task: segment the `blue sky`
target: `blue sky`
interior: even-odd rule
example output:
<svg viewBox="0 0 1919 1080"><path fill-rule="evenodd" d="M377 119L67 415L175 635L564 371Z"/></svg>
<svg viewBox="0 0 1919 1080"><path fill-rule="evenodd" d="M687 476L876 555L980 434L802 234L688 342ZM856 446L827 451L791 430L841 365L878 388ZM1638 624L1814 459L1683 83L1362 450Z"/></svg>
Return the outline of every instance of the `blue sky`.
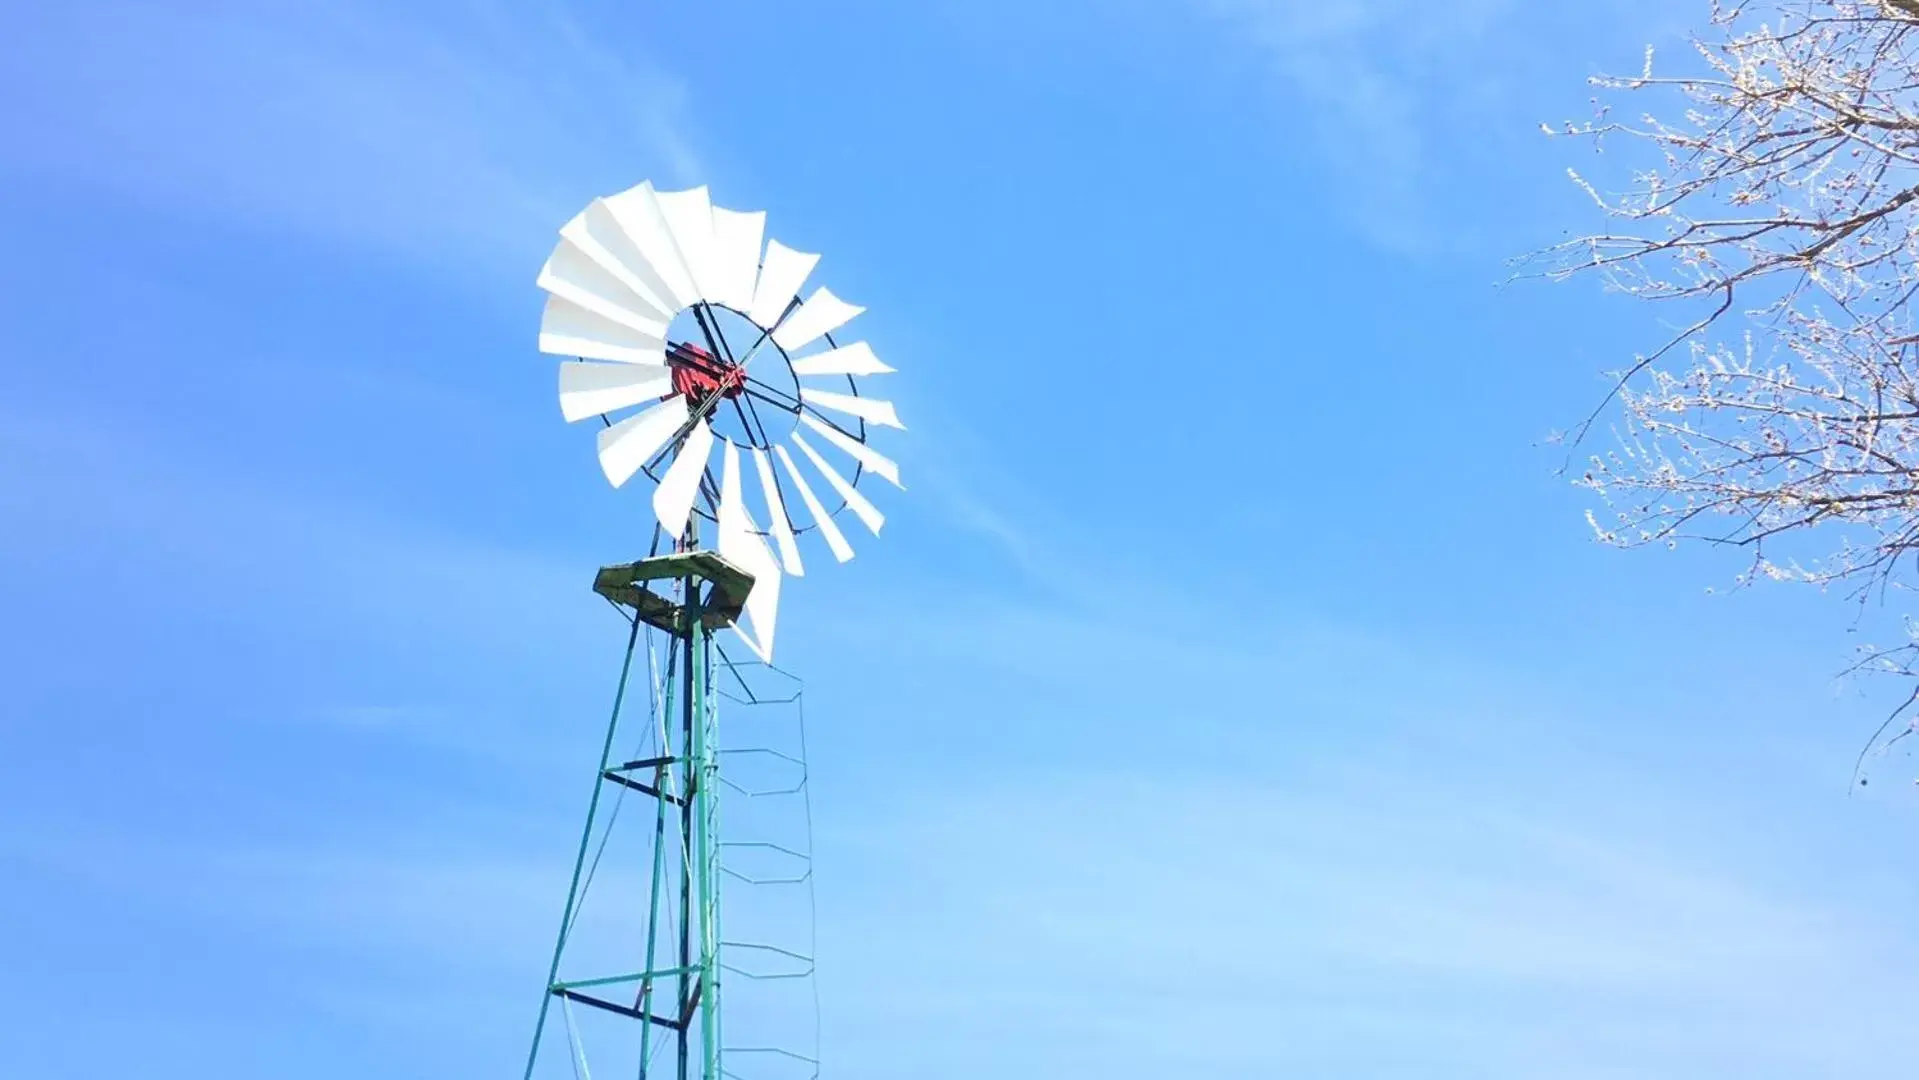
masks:
<svg viewBox="0 0 1919 1080"><path fill-rule="evenodd" d="M0 24L0 611L0 924L0 1073L54 1078L511 1074L524 1050L622 634L588 577L645 542L646 500L605 488L584 432L559 423L532 280L558 225L589 199L637 183L710 184L720 204L766 210L783 241L825 254L820 279L857 303L911 432L888 443L907 471L883 540L788 590L780 659L805 677L815 799L824 1049L830 1076L1777 1077L1886 1074L1912 1061L1914 797L1903 758L1848 798L1851 763L1891 688L1835 683L1853 642L1844 604L1778 587L1727 593L1733 558L1598 548L1543 436L1580 419L1619 360L1658 335L1656 315L1588 286L1506 285L1505 259L1593 224L1564 170L1591 152L1539 137L1538 124L1586 114L1589 72L1634 66L1648 41L1670 48L1703 5L1400 0L854 4L380 4L13 5Z"/></svg>

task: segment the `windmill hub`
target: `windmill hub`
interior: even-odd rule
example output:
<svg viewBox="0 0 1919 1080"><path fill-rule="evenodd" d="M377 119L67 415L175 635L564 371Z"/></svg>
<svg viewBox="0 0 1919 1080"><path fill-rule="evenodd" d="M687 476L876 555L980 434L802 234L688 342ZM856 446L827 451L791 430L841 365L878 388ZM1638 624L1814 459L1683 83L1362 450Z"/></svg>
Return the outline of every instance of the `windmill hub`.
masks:
<svg viewBox="0 0 1919 1080"><path fill-rule="evenodd" d="M743 367L714 356L706 350L692 344L675 343L666 357L672 373L672 384L674 391L686 397L696 411L715 397L730 399L738 397L745 388L745 372Z"/></svg>

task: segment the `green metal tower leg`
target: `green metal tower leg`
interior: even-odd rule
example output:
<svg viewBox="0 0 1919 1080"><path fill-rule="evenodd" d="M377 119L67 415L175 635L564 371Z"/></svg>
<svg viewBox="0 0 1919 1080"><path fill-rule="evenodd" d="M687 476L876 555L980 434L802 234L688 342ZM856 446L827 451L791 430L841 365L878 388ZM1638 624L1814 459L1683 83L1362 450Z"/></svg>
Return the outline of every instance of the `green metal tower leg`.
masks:
<svg viewBox="0 0 1919 1080"><path fill-rule="evenodd" d="M641 625L637 617L633 622L622 665L580 843L563 911L563 916L554 951L525 1070L525 1080L531 1080L545 1023L553 996L559 967L580 897L580 886L603 785L602 778L608 769Z"/></svg>
<svg viewBox="0 0 1919 1080"><path fill-rule="evenodd" d="M718 929L717 848L714 821L717 791L717 760L711 732L707 685L710 674L710 632L695 629L693 636L697 654L691 673L690 700L693 733L689 756L700 777L690 807L695 833L697 887L700 899L700 1000L703 1078L720 1078ZM694 604L688 604L690 614L698 615ZM698 618L689 619L697 626Z"/></svg>
<svg viewBox="0 0 1919 1080"><path fill-rule="evenodd" d="M698 965L699 980L692 979L691 947L694 919L694 875L692 865L699 857L695 821L703 793L703 780L698 759L700 740L697 712L699 706L702 659L698 579L690 575L682 579L683 615L681 632L685 650L685 693L683 701L683 744L686 748L684 793L687 800L682 809L682 853L686 864L681 868L680 987L676 1009L679 1018L677 1072L678 1080L689 1079L689 1045L686 1024L691 1021L690 994L698 994L703 986L704 964Z"/></svg>

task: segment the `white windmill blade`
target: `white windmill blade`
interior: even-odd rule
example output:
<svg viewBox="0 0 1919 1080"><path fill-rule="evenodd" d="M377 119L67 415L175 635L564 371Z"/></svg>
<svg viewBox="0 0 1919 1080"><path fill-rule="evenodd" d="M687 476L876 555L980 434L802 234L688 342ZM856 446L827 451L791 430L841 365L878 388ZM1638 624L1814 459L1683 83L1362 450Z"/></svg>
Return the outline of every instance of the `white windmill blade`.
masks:
<svg viewBox="0 0 1919 1080"><path fill-rule="evenodd" d="M818 254L798 252L773 239L769 239L750 307L746 312L748 318L762 328L772 328L777 325L820 258Z"/></svg>
<svg viewBox="0 0 1919 1080"><path fill-rule="evenodd" d="M854 552L803 476L794 464L783 445L774 445L773 450L788 477L794 484L814 521L835 557L841 564L853 558Z"/></svg>
<svg viewBox="0 0 1919 1080"><path fill-rule="evenodd" d="M650 408L603 429L598 434L599 461L608 480L616 488L621 486L648 461L684 424L688 415L686 400L677 395Z"/></svg>
<svg viewBox="0 0 1919 1080"><path fill-rule="evenodd" d="M862 376L892 373L896 370L880 361L866 342L862 341L792 360L790 365L794 375L805 376L853 375Z"/></svg>
<svg viewBox="0 0 1919 1080"><path fill-rule="evenodd" d="M769 516L769 531L775 540L785 572L797 577L804 574L803 564L768 455L757 446L750 450L760 481Z"/></svg>
<svg viewBox="0 0 1919 1080"><path fill-rule="evenodd" d="M643 183L603 201L622 231L642 255L646 264L669 293L676 311L690 306L699 299L699 293L672 232L667 223L651 183Z"/></svg>
<svg viewBox="0 0 1919 1080"><path fill-rule="evenodd" d="M563 240L620 283L625 290L641 301L645 309L663 321L670 320L672 310L671 301L665 299L657 281L635 272L634 266L645 266L644 258L623 232L602 200L596 200L559 231Z"/></svg>
<svg viewBox="0 0 1919 1080"><path fill-rule="evenodd" d="M539 340L539 350L549 354L636 364L660 365L665 363L663 335L644 332L596 314L558 295L549 295L543 312Z"/></svg>
<svg viewBox="0 0 1919 1080"><path fill-rule="evenodd" d="M711 428L705 419L700 419L687 435L674 460L654 492L653 504L659 523L670 537L677 539L683 535L713 446L714 436ZM677 395L674 400L685 400Z"/></svg>
<svg viewBox="0 0 1919 1080"><path fill-rule="evenodd" d="M882 400L819 390L802 386L799 392L802 400L816 406L830 409L853 416L873 424L904 430L891 402Z"/></svg>
<svg viewBox="0 0 1919 1080"><path fill-rule="evenodd" d="M559 365L559 399L563 416L567 422L605 414L667 396L673 391L671 371L665 366L569 362Z"/></svg>
<svg viewBox="0 0 1919 1080"><path fill-rule="evenodd" d="M714 221L708 190L704 185L682 191L655 193L656 202L680 253L701 300L714 300L717 292L714 268L716 261Z"/></svg>
<svg viewBox="0 0 1919 1080"><path fill-rule="evenodd" d="M849 436L817 417L803 411L799 415L800 420L819 434L830 443L852 457L868 470L884 478L900 489L905 490L899 476L898 464L874 450L866 444Z"/></svg>
<svg viewBox="0 0 1919 1080"><path fill-rule="evenodd" d="M723 461L720 502L716 514L719 555L753 575L754 582L744 602L743 615L751 627L750 631L736 619L734 627L742 639L762 660L770 664L781 583L780 570L758 534L744 501L740 477L738 448L729 440L721 440Z"/></svg>
<svg viewBox="0 0 1919 1080"><path fill-rule="evenodd" d="M771 664L781 582L780 569L769 553L765 554L764 544L759 536L749 531L732 545L727 542L727 533L721 532L720 555L745 569L742 557L751 558L750 552L756 547L760 553L759 570L753 571L755 580L743 607L743 615L752 627L751 632L738 621L732 626L743 642L764 662Z"/></svg>
<svg viewBox="0 0 1919 1080"><path fill-rule="evenodd" d="M815 290L800 307L772 333L773 340L781 348L789 352L795 351L845 324L866 309L840 299L823 286Z"/></svg>
<svg viewBox="0 0 1919 1080"><path fill-rule="evenodd" d="M655 257L647 252L633 237L605 199L596 199L561 231L561 235L573 241L637 293L650 300L662 319L668 320L679 307L673 290L655 265Z"/></svg>
<svg viewBox="0 0 1919 1080"><path fill-rule="evenodd" d="M876 507L807 443L796 430L791 436L793 442L822 474L855 513L875 536L879 534L884 523L884 517Z"/></svg>
<svg viewBox="0 0 1919 1080"><path fill-rule="evenodd" d="M758 263L766 214L762 212L739 212L715 206L711 209L714 240L714 258L711 275L714 279L714 291L706 299L740 312L746 311L752 304L759 270Z"/></svg>
<svg viewBox="0 0 1919 1080"><path fill-rule="evenodd" d="M654 307L652 301L637 294L572 240L563 236L541 271L536 283L551 294L561 297L601 317L645 334L664 337L668 320Z"/></svg>

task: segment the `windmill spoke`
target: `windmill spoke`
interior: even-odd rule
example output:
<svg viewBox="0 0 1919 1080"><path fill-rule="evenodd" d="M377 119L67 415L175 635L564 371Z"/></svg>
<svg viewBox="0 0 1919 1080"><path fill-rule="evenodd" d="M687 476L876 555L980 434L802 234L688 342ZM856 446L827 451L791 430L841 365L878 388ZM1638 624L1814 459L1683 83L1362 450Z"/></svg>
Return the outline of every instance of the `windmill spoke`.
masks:
<svg viewBox="0 0 1919 1080"><path fill-rule="evenodd" d="M752 396L742 395L734 399L734 406L741 411L742 422L748 425L749 436L757 441L753 444L764 448L771 445L766 429L758 414L757 406Z"/></svg>
<svg viewBox="0 0 1919 1080"><path fill-rule="evenodd" d="M718 509L720 501L720 489L712 474L711 466L703 469L702 477L699 490L701 495L706 501L712 516L717 519Z"/></svg>
<svg viewBox="0 0 1919 1080"><path fill-rule="evenodd" d="M671 455L676 455L683 445L685 439L701 418L696 415L690 417L647 462L644 468L648 475L652 475L652 470L663 463Z"/></svg>
<svg viewBox="0 0 1919 1080"><path fill-rule="evenodd" d="M768 468L762 480L770 478L772 487L779 501L781 516L785 518L787 528L796 535L804 531L806 527L797 526L794 524L789 496L784 484L781 480L777 469ZM768 528L772 529L772 523L769 519Z"/></svg>
<svg viewBox="0 0 1919 1080"><path fill-rule="evenodd" d="M757 338L738 362L739 367L744 368L748 365L762 344L770 338L771 331L767 329L761 329Z"/></svg>
<svg viewBox="0 0 1919 1080"><path fill-rule="evenodd" d="M789 397L782 392L764 383L749 378L744 389L744 394L790 413L798 413L802 404L798 399Z"/></svg>
<svg viewBox="0 0 1919 1080"><path fill-rule="evenodd" d="M803 408L806 413L849 438L863 443L866 441L865 434L865 421L856 419L860 431L856 432L847 429L837 420L810 403L802 403Z"/></svg>
<svg viewBox="0 0 1919 1080"><path fill-rule="evenodd" d="M711 354L718 360L730 365L732 361L731 353L717 318L712 314L710 306L703 302L691 309L707 343Z"/></svg>
<svg viewBox="0 0 1919 1080"><path fill-rule="evenodd" d="M748 444L758 445L759 441L763 441L763 432L757 432L746 408L742 406L740 397L736 396L729 400L745 434Z"/></svg>

